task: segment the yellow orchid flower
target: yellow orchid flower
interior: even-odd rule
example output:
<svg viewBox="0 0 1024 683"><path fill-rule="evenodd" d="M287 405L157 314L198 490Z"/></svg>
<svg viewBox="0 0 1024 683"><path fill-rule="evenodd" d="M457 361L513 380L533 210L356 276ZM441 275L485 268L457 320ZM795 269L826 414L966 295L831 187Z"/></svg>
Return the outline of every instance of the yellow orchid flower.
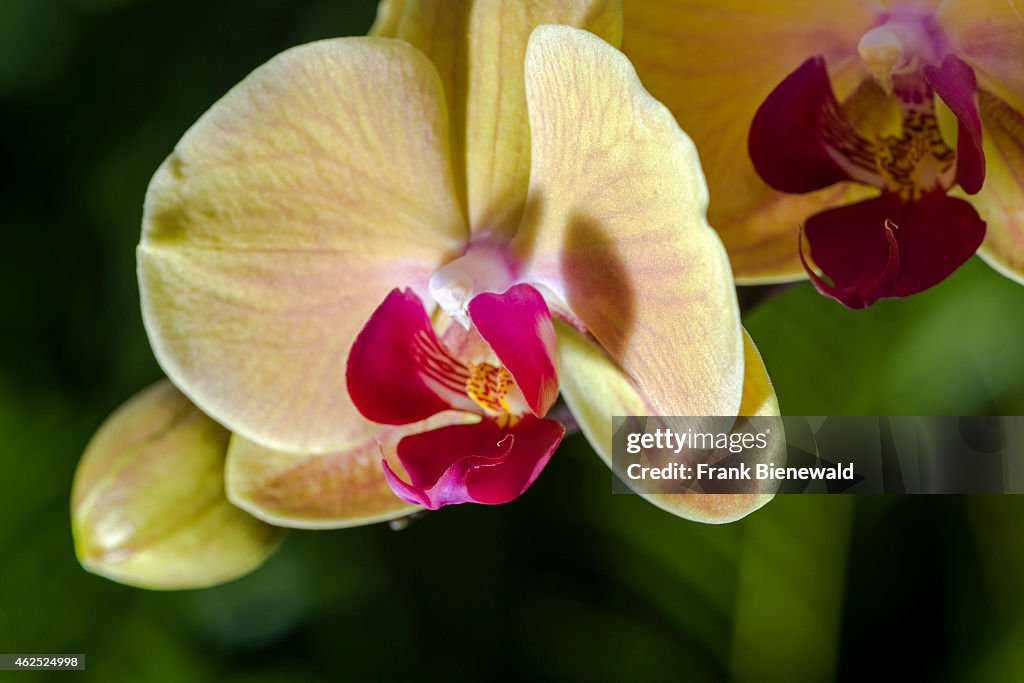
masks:
<svg viewBox="0 0 1024 683"><path fill-rule="evenodd" d="M227 498L262 521L284 527L333 528L376 522L456 502L502 503L521 495L541 472L563 436L564 426L545 415L560 392L595 451L611 461L611 415L777 415L779 409L761 358L741 327L727 254L705 219L707 192L695 149L668 111L645 91L628 60L620 53L621 7L605 2L384 2L372 36L321 41L288 50L260 67L222 98L188 131L155 175L147 193L138 259L143 316L154 352L169 378L203 413L232 432L225 473ZM682 517L709 522L732 521L763 505L771 496L756 486L741 494L647 496L654 503ZM80 547L90 547L91 527L75 508Z"/></svg>
<svg viewBox="0 0 1024 683"><path fill-rule="evenodd" d="M754 284L810 277L817 289L857 309L885 297L907 296L939 283L976 252L1009 278L1024 282L1024 9L1017 0L846 0L775 2L764 0L654 2L625 0L625 50L653 95L665 103L696 142L712 193L708 216L726 244L738 282ZM801 259L804 237L820 273Z"/></svg>

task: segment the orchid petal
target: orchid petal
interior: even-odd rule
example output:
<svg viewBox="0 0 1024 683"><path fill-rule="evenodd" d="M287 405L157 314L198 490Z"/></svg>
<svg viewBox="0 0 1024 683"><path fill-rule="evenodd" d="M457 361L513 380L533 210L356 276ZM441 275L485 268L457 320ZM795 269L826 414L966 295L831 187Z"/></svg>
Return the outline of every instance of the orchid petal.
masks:
<svg viewBox="0 0 1024 683"><path fill-rule="evenodd" d="M813 191L850 178L849 174L839 165L829 152L820 123L822 110L838 110L839 106L833 93L823 57L811 57L785 79L771 92L758 109L753 119L748 140L749 153L756 171L770 186L782 192L801 193Z"/></svg>
<svg viewBox="0 0 1024 683"><path fill-rule="evenodd" d="M313 529L343 528L376 523L408 515L416 509L394 495L384 476L380 465L382 455L401 472L401 466L394 454L394 445L406 435L479 418L463 412L447 411L424 421L400 427L382 427L372 438L342 451L324 454L298 454L270 450L236 435L231 440L225 473L228 498L237 506L263 520L278 526Z"/></svg>
<svg viewBox="0 0 1024 683"><path fill-rule="evenodd" d="M598 346L564 323L557 323L559 345L562 395L585 436L606 464L612 466L612 416L659 415L642 396L634 383ZM690 520L712 523L735 521L764 505L772 496L760 491L746 493L724 494L643 494L649 501L671 513ZM744 330L744 383L739 415L774 416L780 413L771 382L756 347ZM781 447L776 439L772 447Z"/></svg>
<svg viewBox="0 0 1024 683"><path fill-rule="evenodd" d="M914 202L910 203L895 234L899 244L900 264L892 285L891 296L905 297L925 290L943 281L973 255L982 243L986 232L986 225L970 202L940 193L931 193Z"/></svg>
<svg viewBox="0 0 1024 683"><path fill-rule="evenodd" d="M468 307L473 324L515 380L532 412L538 416L544 416L557 399L559 388L556 365L557 357L555 333L549 310L541 294L530 285L518 284L501 294L485 293L472 298Z"/></svg>
<svg viewBox="0 0 1024 683"><path fill-rule="evenodd" d="M979 95L979 105L985 133L984 147L987 164L987 174L984 186L971 200L988 222L988 230L979 254L1002 274L1024 284L1024 111L1012 108L1008 103L983 90Z"/></svg>
<svg viewBox="0 0 1024 683"><path fill-rule="evenodd" d="M90 441L76 473L72 497L72 516L76 551L81 562L88 570L126 584L153 589L199 588L224 582L252 571L266 559L283 537L282 530L269 526L231 505L224 495L224 457L231 434L199 411L170 383L162 380L129 400L109 418Z"/></svg>
<svg viewBox="0 0 1024 683"><path fill-rule="evenodd" d="M385 477L397 496L409 502L434 510L446 505L476 502L468 491L466 480L471 469L500 466L506 461L514 445L514 438L503 432L492 420L485 420L475 425L449 428L426 432L398 443L402 453L400 460L410 474L410 483L401 479L387 462L383 463Z"/></svg>
<svg viewBox="0 0 1024 683"><path fill-rule="evenodd" d="M805 257L803 250L804 231L800 231L798 247L802 263L811 282L817 291L823 295L834 299L851 309L865 308L884 296L886 291L899 267L899 249L894 230L888 226L884 226L884 230L881 234L885 239L886 259L880 270L865 268L852 276L854 284L831 284L815 272ZM834 245L843 243L843 239L832 242L832 252L838 252ZM842 279L832 278L834 282L842 282ZM848 231L843 237L851 237ZM859 249L863 249L863 245L858 244Z"/></svg>
<svg viewBox="0 0 1024 683"><path fill-rule="evenodd" d="M655 413L670 415L734 415L741 399L743 347L737 305L727 257L718 237L705 223L707 193L695 149L667 110L645 92L625 56L592 34L568 27L542 26L534 31L526 57L527 89L534 146L528 216L512 247L527 260L524 279L546 285L629 375Z"/></svg>
<svg viewBox="0 0 1024 683"><path fill-rule="evenodd" d="M575 0L571 2L552 2L548 0L488 0L464 1L407 0L379 14L376 30L408 41L432 58L445 84L452 121L454 158L465 162L465 172L460 181L465 182L470 224L475 232L510 235L518 226L526 195L530 163L530 138L525 101L522 64L530 31L540 23L564 24L585 28L618 45L622 35L620 3L616 0Z"/></svg>
<svg viewBox="0 0 1024 683"><path fill-rule="evenodd" d="M1024 59L1024 5L1018 0L947 0L937 7L936 20L950 40L950 51L963 59L975 71L980 88L994 94L1019 111L1024 111L1024 70L1020 67Z"/></svg>
<svg viewBox="0 0 1024 683"><path fill-rule="evenodd" d="M526 415L508 430L514 442L507 459L500 465L492 467L481 467L471 472L467 478L467 490L473 497L474 502L486 504L501 504L519 497L531 486L546 466L565 434L565 427L559 422L549 419L537 419Z"/></svg>
<svg viewBox="0 0 1024 683"><path fill-rule="evenodd" d="M611 417L655 414L654 409L639 391L635 383L598 344L564 322L558 321L555 326L558 342L561 393L577 423L597 452L607 463L611 464Z"/></svg>
<svg viewBox="0 0 1024 683"><path fill-rule="evenodd" d="M407 515L415 509L394 495L380 471L380 447L373 438L341 452L311 455L301 455L268 449L236 435L232 440L227 463L227 492L232 503L264 521L283 527L319 529L352 527L384 521Z"/></svg>
<svg viewBox="0 0 1024 683"><path fill-rule="evenodd" d="M367 35L382 37L396 37L403 12L405 8L405 0L381 0L378 4L377 10L374 22Z"/></svg>
<svg viewBox="0 0 1024 683"><path fill-rule="evenodd" d="M465 395L468 372L462 363L448 352L439 341L419 297L412 291L394 289L373 313L354 341L346 366L347 392L363 417L381 424L400 425L414 423L455 406L470 411L480 410Z"/></svg>
<svg viewBox="0 0 1024 683"><path fill-rule="evenodd" d="M832 281L831 285L820 278L804 263L814 285L822 294L833 298L852 309L865 308L886 295L899 265L900 252L895 234L904 210L899 198L889 193L876 198L823 211L809 218L805 229L813 260ZM799 247L802 256L802 242Z"/></svg>
<svg viewBox="0 0 1024 683"><path fill-rule="evenodd" d="M653 494L647 497L654 505L679 516L708 523L726 523L738 520L761 508L774 497L774 493L761 490L759 484L751 491L744 493L700 494ZM781 414L772 384L760 354L749 334L744 329L745 378L743 398L739 416L774 417ZM764 456L767 462L780 463L785 458L786 439L781 429L768 436L768 447ZM738 430L744 428L742 420L737 425Z"/></svg>
<svg viewBox="0 0 1024 683"><path fill-rule="evenodd" d="M862 308L882 298L907 296L927 289L942 281L974 254L985 235L985 225L969 202L934 192L906 204L894 195L884 194L878 198L821 212L808 220L806 230L813 260L834 283L832 288L818 288L851 308Z"/></svg>
<svg viewBox="0 0 1024 683"><path fill-rule="evenodd" d="M486 504L502 504L520 496L535 480L546 465L564 434L564 428L559 422L527 416L510 428L503 428L494 420L486 419L474 425L454 425L407 436L398 443L397 456L409 475L408 484L395 473L388 462L384 462L385 475L397 495L410 502L434 509L446 505L470 502Z"/></svg>
<svg viewBox="0 0 1024 683"><path fill-rule="evenodd" d="M835 97L823 57L810 57L774 89L759 107L753 119L748 140L750 157L759 175L773 188L783 192L804 193L820 189L844 180L857 180L874 185L882 184L875 165L875 154L871 143L862 137L851 124Z"/></svg>
<svg viewBox="0 0 1024 683"><path fill-rule="evenodd" d="M828 64L839 101L845 103L865 77L856 48L861 35L875 24L878 7L860 0L802 0L779 2L772 0L704 0L681 2L654 0L624 0L624 51L636 68L647 90L673 112L680 124L697 145L710 191L709 221L725 243L737 281L746 284L803 278L803 272L793 245L797 225L821 207L854 201L871 195L870 189L847 183L800 196L782 194L772 189L758 176L747 153L747 135L756 110L774 88L809 56L822 55Z"/></svg>
<svg viewBox="0 0 1024 683"><path fill-rule="evenodd" d="M928 64L924 68L924 74L927 81L955 115L958 121L957 164L956 174L959 185L969 194L976 194L982 187L985 175L985 158L982 146L982 135L981 122L975 98L977 88L974 73L968 65L954 55L949 55L939 68Z"/></svg>
<svg viewBox="0 0 1024 683"><path fill-rule="evenodd" d="M773 385L759 350L747 330L743 328L744 342L744 357L745 369L742 401L738 414L740 416L756 417L781 416L780 409Z"/></svg>
<svg viewBox="0 0 1024 683"><path fill-rule="evenodd" d="M288 50L258 69L214 105L185 135L153 178L147 195L139 264L144 319L156 356L169 376L200 408L233 431L269 447L314 452L337 450L366 437L374 429L356 413L346 394L342 369L352 339L378 302L396 285L411 285L425 291L430 274L458 249L467 232L455 198L448 157L445 109L440 82L432 65L421 53L398 40L355 38L320 42Z"/></svg>

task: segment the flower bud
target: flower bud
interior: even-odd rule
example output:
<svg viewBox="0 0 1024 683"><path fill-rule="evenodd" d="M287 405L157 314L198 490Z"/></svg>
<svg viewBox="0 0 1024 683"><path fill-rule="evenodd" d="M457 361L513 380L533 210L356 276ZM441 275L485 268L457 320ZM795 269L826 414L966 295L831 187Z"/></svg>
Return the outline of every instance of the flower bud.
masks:
<svg viewBox="0 0 1024 683"><path fill-rule="evenodd" d="M224 492L224 458L231 434L199 410L166 379L142 391L112 414L90 441L76 472L72 496L72 525L78 559L87 570L119 582L149 589L178 589L206 587L244 575L261 564L278 545L285 531L260 521L230 504Z"/></svg>

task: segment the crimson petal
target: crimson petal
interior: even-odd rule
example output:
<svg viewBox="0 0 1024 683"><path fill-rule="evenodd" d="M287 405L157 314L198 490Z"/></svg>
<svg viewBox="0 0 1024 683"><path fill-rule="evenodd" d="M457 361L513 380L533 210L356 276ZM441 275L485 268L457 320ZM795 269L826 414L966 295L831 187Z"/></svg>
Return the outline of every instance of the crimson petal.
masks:
<svg viewBox="0 0 1024 683"><path fill-rule="evenodd" d="M880 197L820 212L808 219L805 229L813 260L832 281L831 289L823 288L816 279L815 286L823 293L836 299L851 309L864 308L883 296L899 258L898 250L893 246L885 221L899 214L903 210L899 198L891 194L884 194Z"/></svg>
<svg viewBox="0 0 1024 683"><path fill-rule="evenodd" d="M888 296L905 297L927 289L941 282L974 254L985 238L986 224L969 202L948 196L941 192L933 192L908 205L902 218L894 219L900 227L896 232L900 254L900 266Z"/></svg>
<svg viewBox="0 0 1024 683"><path fill-rule="evenodd" d="M528 416L519 421L510 431L514 444L508 458L499 466L488 468L479 468L471 472L467 481L467 487L475 502L490 504L500 504L516 498L529 488L547 464L565 433L565 427L559 422L548 419L539 419Z"/></svg>
<svg viewBox="0 0 1024 683"><path fill-rule="evenodd" d="M834 299L851 309L861 309L870 305L880 298L899 265L899 255L898 246L893 229L884 225L884 235L886 242L885 262L880 271L875 268L877 259L870 259L857 271L858 265L853 261L849 262L852 268L840 266L831 268L833 272L840 270L839 275L832 275L823 267L823 273L828 274L835 284L829 284L809 266L803 250L804 229L800 229L798 237L798 249L800 260L812 283L819 293ZM831 236L826 248L819 247L818 251L830 254L841 252L843 246L856 245L869 247L863 251L869 254L878 252L874 245L859 243L855 240L848 240L852 235L836 231ZM824 241L818 240L819 245Z"/></svg>
<svg viewBox="0 0 1024 683"><path fill-rule="evenodd" d="M810 192L852 177L836 160L830 150L830 142L844 139L862 143L845 116L833 92L823 56L815 56L808 59L777 86L762 103L754 116L748 138L748 150L756 171L767 184L779 191L793 193Z"/></svg>
<svg viewBox="0 0 1024 683"><path fill-rule="evenodd" d="M458 401L465 400L465 381L468 375L461 363L450 356L438 340L421 301L413 291L396 289L391 291L367 322L356 338L350 351L346 368L347 387L354 404L363 416L374 422L397 425L417 422L452 407L467 408Z"/></svg>
<svg viewBox="0 0 1024 683"><path fill-rule="evenodd" d="M538 416L543 416L555 401L560 390L556 367L556 337L549 310L541 294L531 285L517 284L502 294L486 293L475 296L469 303L468 310L474 326L515 380L532 412Z"/></svg>
<svg viewBox="0 0 1024 683"><path fill-rule="evenodd" d="M397 456L409 475L409 483L404 481L383 461L385 477L396 494L404 500L432 509L451 504L470 502L486 504L503 504L519 496L532 484L546 465L564 434L564 427L558 422L528 416L509 429L502 429L495 420L485 419L473 425L454 425L406 437L398 443Z"/></svg>
<svg viewBox="0 0 1024 683"><path fill-rule="evenodd" d="M822 212L811 217L805 226L813 260L832 281L831 286L808 269L816 288L851 308L863 308L882 298L907 296L931 287L945 279L976 251L984 236L986 226L968 202L936 192L924 195L919 201L904 203L894 194L886 193L876 198Z"/></svg>
<svg viewBox="0 0 1024 683"><path fill-rule="evenodd" d="M977 85L975 75L971 67L954 55L948 55L939 68L928 64L924 69L924 76L928 83L951 110L958 120L957 165L957 181L967 194L975 194L982 188L985 176L985 159L982 144L981 122L976 101Z"/></svg>

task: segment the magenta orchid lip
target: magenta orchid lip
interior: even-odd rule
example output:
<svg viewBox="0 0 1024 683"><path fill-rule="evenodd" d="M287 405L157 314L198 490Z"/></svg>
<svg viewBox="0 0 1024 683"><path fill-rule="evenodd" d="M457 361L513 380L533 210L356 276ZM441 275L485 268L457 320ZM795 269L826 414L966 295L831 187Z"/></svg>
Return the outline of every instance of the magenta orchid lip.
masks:
<svg viewBox="0 0 1024 683"><path fill-rule="evenodd" d="M480 418L476 423L445 425L403 437L396 445L396 458L410 478L405 482L383 458L384 476L399 498L431 509L464 502L495 504L506 503L524 493L546 465L566 430L555 420L543 419L558 395L555 331L544 298L529 284L518 284L501 293L479 293L467 302L468 329L453 321L440 340L419 298L413 291L393 290L371 316L351 348L346 374L349 394L364 417L385 424L412 424L450 410L457 421L465 412Z"/></svg>

